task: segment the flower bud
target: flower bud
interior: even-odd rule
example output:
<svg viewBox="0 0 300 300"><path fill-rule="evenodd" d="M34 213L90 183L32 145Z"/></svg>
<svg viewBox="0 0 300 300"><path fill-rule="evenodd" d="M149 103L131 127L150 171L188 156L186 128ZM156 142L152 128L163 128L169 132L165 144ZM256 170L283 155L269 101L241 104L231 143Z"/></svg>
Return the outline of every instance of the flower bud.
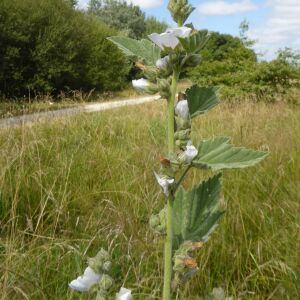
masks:
<svg viewBox="0 0 300 300"><path fill-rule="evenodd" d="M187 100L182 100L178 102L175 107L175 112L177 115L178 116L185 120L191 119L190 118L188 102Z"/></svg>
<svg viewBox="0 0 300 300"><path fill-rule="evenodd" d="M110 270L112 266L112 262L110 261L106 261L103 265L102 267L103 271L107 272L110 271Z"/></svg>
<svg viewBox="0 0 300 300"><path fill-rule="evenodd" d="M180 149L184 149L188 143L189 140L187 139L185 140L176 140L175 143L176 147Z"/></svg>
<svg viewBox="0 0 300 300"><path fill-rule="evenodd" d="M190 54L186 59L184 62L184 65L181 67L196 67L201 61L201 55L199 54Z"/></svg>
<svg viewBox="0 0 300 300"><path fill-rule="evenodd" d="M188 129L192 128L191 127L191 120L189 119L186 120L181 118L182 117L176 116L175 117L176 127L176 131Z"/></svg>
<svg viewBox="0 0 300 300"><path fill-rule="evenodd" d="M99 283L99 286L100 290L106 291L110 289L113 286L114 282L112 278L108 275L107 274L103 274Z"/></svg>
<svg viewBox="0 0 300 300"><path fill-rule="evenodd" d="M149 67L145 68L144 72L145 76L149 82L150 81L151 83L155 83L157 82L158 72L156 68L152 67Z"/></svg>
<svg viewBox="0 0 300 300"><path fill-rule="evenodd" d="M102 248L101 249L97 254L96 256L92 258L88 258L88 265L96 272L100 274L101 273L103 273L103 271L108 271L106 270L105 270L104 266L106 263L106 268L108 264L111 264L110 260L110 256L108 252Z"/></svg>
<svg viewBox="0 0 300 300"><path fill-rule="evenodd" d="M159 213L155 215L151 215L149 222L150 228L156 232L160 234L165 234L166 232L166 207L164 207Z"/></svg>
<svg viewBox="0 0 300 300"><path fill-rule="evenodd" d="M172 16L173 20L177 23L181 25L185 23L185 22L189 16L193 11L195 8L190 5L187 0L170 0L168 6L168 8Z"/></svg>
<svg viewBox="0 0 300 300"><path fill-rule="evenodd" d="M151 215L150 217L149 224L152 229L156 229L156 228L160 223L160 219L158 214L156 215Z"/></svg>
<svg viewBox="0 0 300 300"><path fill-rule="evenodd" d="M175 140L189 140L190 138L191 130L190 128L188 129L180 130L175 132L174 136Z"/></svg>
<svg viewBox="0 0 300 300"><path fill-rule="evenodd" d="M98 292L96 298L96 300L107 300L107 299L106 295L102 294L104 293Z"/></svg>
<svg viewBox="0 0 300 300"><path fill-rule="evenodd" d="M158 84L158 89L160 93L161 97L166 98L164 99L168 99L170 95L170 81L167 79L159 79L157 80Z"/></svg>
<svg viewBox="0 0 300 300"><path fill-rule="evenodd" d="M156 63L156 67L160 69L166 69L168 67L170 59L169 56L166 56L162 58L157 60Z"/></svg>

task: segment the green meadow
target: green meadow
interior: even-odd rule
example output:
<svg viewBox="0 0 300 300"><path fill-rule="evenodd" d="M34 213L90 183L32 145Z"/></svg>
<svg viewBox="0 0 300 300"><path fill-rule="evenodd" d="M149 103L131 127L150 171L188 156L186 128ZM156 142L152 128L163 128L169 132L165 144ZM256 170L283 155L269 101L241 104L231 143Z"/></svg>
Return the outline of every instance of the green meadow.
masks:
<svg viewBox="0 0 300 300"><path fill-rule="evenodd" d="M165 104L162 100L149 104L90 114L84 114L16 128L0 129L0 281L1 299L94 299L90 296L72 291L68 288L69 281L81 274L86 265L87 257L94 256L101 247L109 249L113 257L113 276L119 286L123 284L133 290L134 299L161 299L161 289L163 273L163 241L149 229L148 222L150 215L159 211L164 205L164 198L155 181L153 173L159 166L159 158L165 154L166 125ZM224 194L227 210L219 227L198 254L199 271L180 293L179 299L199 299L215 287L223 287L227 293L237 299L299 299L300 295L300 125L300 112L298 107L282 103L252 103L246 102L237 104L223 103L204 116L198 118L193 125L193 142L212 136L231 136L234 144L270 151L270 155L260 164L249 169L224 172ZM197 183L204 174L192 170L184 184Z"/></svg>

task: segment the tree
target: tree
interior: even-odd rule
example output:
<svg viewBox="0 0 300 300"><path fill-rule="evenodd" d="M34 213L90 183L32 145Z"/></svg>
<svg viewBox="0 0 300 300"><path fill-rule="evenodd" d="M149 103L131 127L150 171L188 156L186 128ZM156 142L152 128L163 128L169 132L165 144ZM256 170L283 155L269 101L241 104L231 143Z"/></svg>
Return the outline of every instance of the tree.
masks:
<svg viewBox="0 0 300 300"><path fill-rule="evenodd" d="M10 96L20 96L26 94L29 89L38 93L56 93L67 88L87 90L94 89L100 91L117 89L124 86L129 67L125 58L116 47L107 41L106 37L117 32L99 21L95 17L73 9L70 4L63 0L1 0L0 5L0 53L0 93Z"/></svg>
<svg viewBox="0 0 300 300"><path fill-rule="evenodd" d="M168 27L168 25L166 22L157 20L155 17L151 16L146 19L146 29L145 36L147 36L152 33L156 32L157 33L161 33L165 31Z"/></svg>
<svg viewBox="0 0 300 300"><path fill-rule="evenodd" d="M249 31L249 23L246 18L240 23L239 28L239 33L240 39L245 46L245 47L250 48L254 45L256 41L251 39L247 36L247 32Z"/></svg>
<svg viewBox="0 0 300 300"><path fill-rule="evenodd" d="M212 32L209 40L201 52L202 62L199 66L189 72L189 76L198 83L205 86L216 85L225 87L222 90L224 96L236 96L240 93L243 93L251 89L248 84L249 73L253 70L257 62L256 53L251 49L247 48L239 38L226 34L221 34L216 32Z"/></svg>
<svg viewBox="0 0 300 300"><path fill-rule="evenodd" d="M146 31L145 15L137 5L129 4L125 1L111 0L90 0L88 12L92 14L96 15L102 22L124 33L130 37L137 39L139 39L143 37Z"/></svg>

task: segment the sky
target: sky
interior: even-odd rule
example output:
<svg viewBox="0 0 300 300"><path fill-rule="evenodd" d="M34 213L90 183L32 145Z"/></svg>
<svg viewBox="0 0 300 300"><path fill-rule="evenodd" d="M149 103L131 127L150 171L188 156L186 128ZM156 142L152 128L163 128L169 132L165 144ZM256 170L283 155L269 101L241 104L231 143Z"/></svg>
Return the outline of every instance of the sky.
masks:
<svg viewBox="0 0 300 300"><path fill-rule="evenodd" d="M249 29L248 36L256 41L254 48L257 52L262 54L264 59L268 60L273 59L280 48L289 47L300 52L300 0L190 0L189 2L196 8L190 17L188 23L192 22L195 28L200 29L206 29L223 33L228 33L237 36L239 33L239 26L242 21L246 19L249 23ZM125 0L140 6L147 16L153 15L158 19L167 22L171 26L175 26L167 9L168 0ZM86 8L88 4L89 0L78 0L79 8Z"/></svg>

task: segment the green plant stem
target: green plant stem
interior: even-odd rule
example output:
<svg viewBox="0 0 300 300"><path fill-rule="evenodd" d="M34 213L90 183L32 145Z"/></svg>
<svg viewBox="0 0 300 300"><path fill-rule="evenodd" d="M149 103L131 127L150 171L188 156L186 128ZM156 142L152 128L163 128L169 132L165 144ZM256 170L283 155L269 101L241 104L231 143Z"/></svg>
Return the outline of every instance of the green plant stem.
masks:
<svg viewBox="0 0 300 300"><path fill-rule="evenodd" d="M173 226L172 222L173 210L174 194L170 192L167 202L167 222L166 227L167 234L165 242L164 257L164 281L163 296L163 300L171 300L171 291L172 269L172 254L173 232ZM171 94L168 100L168 149L169 155L173 154L175 150L175 141L174 136L175 126L174 109L176 94L177 86L179 75L179 73L174 71L173 74L171 88Z"/></svg>
<svg viewBox="0 0 300 300"><path fill-rule="evenodd" d="M184 171L176 184L176 185L173 191L175 192L177 190L181 183L184 179L186 175L192 166L193 165L188 165Z"/></svg>

